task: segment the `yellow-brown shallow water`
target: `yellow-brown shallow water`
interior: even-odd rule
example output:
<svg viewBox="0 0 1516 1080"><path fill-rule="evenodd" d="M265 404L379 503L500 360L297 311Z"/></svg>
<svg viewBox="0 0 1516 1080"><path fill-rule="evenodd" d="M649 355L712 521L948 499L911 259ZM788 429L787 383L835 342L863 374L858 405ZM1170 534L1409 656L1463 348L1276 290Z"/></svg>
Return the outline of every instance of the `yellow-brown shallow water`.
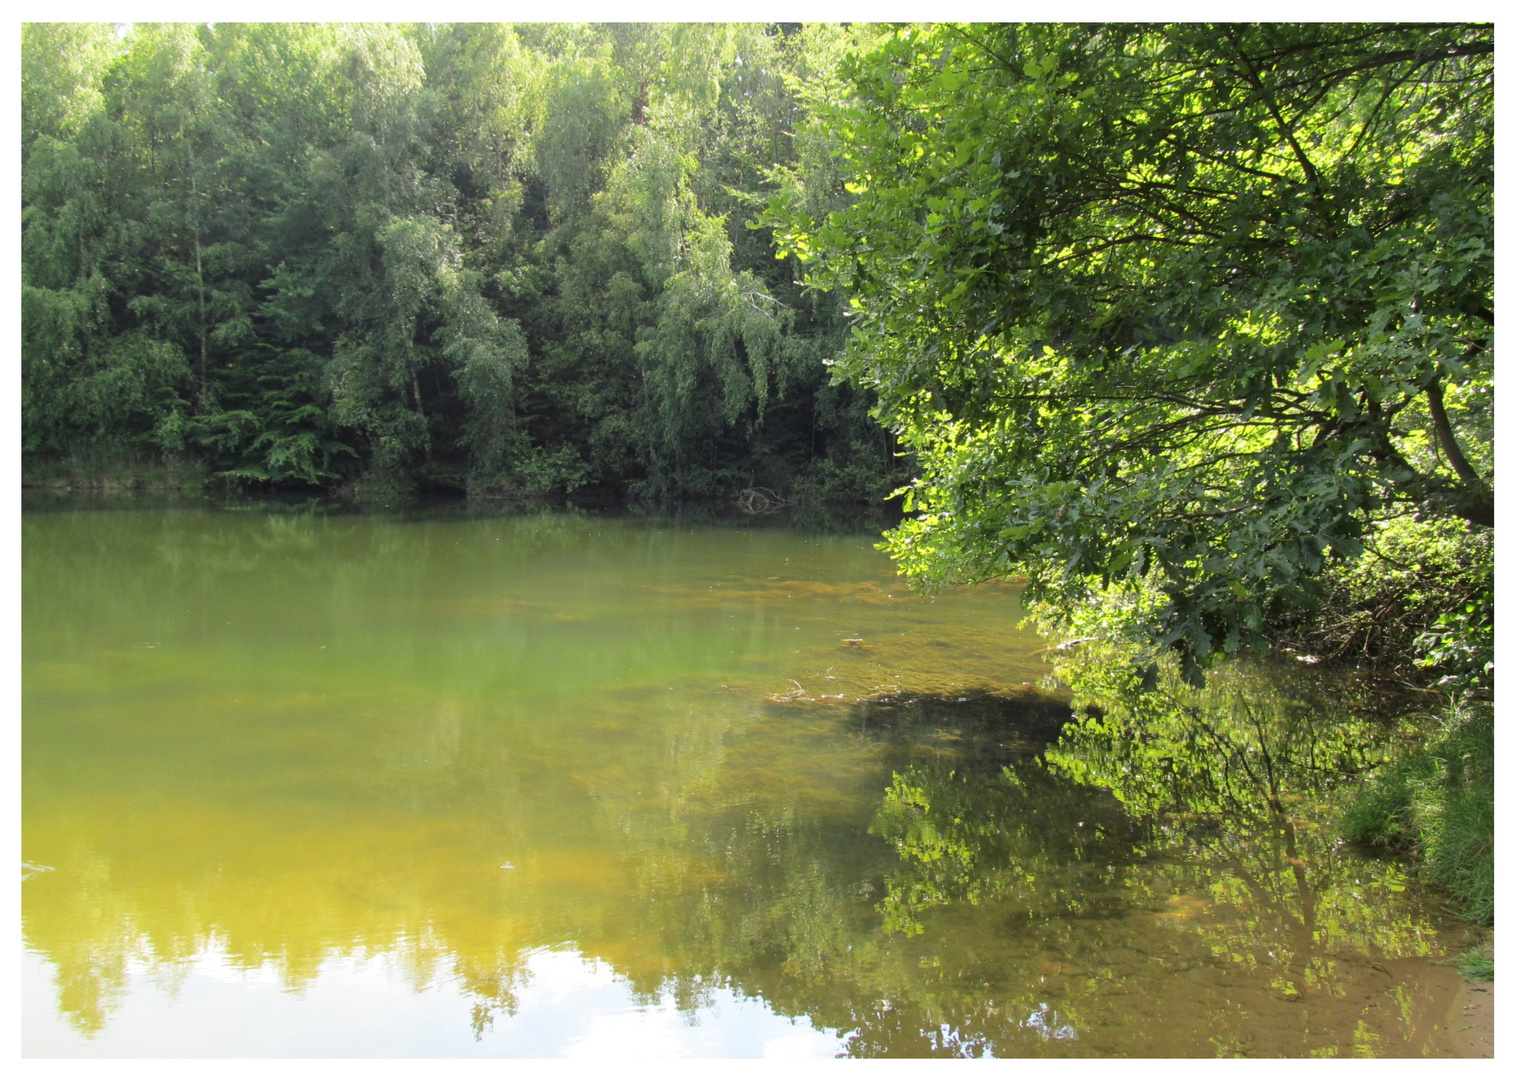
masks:
<svg viewBox="0 0 1516 1080"><path fill-rule="evenodd" d="M1285 829L1178 842L1141 831L1107 790L1051 775L1036 757L1067 711L1044 689L1043 642L1023 629L1015 590L988 586L928 600L910 595L870 538L575 515L398 517L171 509L25 513L23 517L23 1051L29 1055L992 1055L1447 1054L1450 983L1435 962L1462 948L1461 930L1389 869L1338 844L1316 804L1304 799Z"/></svg>

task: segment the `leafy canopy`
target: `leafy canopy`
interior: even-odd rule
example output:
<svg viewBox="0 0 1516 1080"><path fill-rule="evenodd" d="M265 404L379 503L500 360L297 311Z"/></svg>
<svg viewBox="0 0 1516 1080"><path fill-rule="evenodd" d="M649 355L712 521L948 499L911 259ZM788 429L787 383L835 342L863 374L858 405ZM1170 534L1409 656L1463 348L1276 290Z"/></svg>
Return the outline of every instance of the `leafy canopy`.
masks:
<svg viewBox="0 0 1516 1080"><path fill-rule="evenodd" d="M884 30L787 24L135 24L125 35L108 25L27 23L22 32L22 442L27 469L66 474L161 457L236 486L335 487L381 499L414 489L489 497L536 496L591 485L603 496L670 498L728 495L761 485L801 501L876 500L904 475L863 394L831 384L822 360L847 334L837 301L804 295L750 218L791 171L813 181L831 174L827 147L802 133L807 112L794 78L824 82L846 52Z"/></svg>
<svg viewBox="0 0 1516 1080"><path fill-rule="evenodd" d="M906 28L842 68L853 94L818 108L837 135L851 206L814 216L792 185L771 200L765 220L813 287L846 293L854 332L835 373L878 393L880 414L918 454L923 473L906 498L917 514L887 538L901 569L930 584L1025 573L1032 596L1070 608L1111 583L1145 584L1163 593L1146 631L1179 650L1194 681L1208 656L1264 644L1261 632L1274 605L1312 603L1324 562L1359 555L1365 528L1379 516L1410 512L1492 526L1492 292L1493 30L1466 26L941 26Z"/></svg>

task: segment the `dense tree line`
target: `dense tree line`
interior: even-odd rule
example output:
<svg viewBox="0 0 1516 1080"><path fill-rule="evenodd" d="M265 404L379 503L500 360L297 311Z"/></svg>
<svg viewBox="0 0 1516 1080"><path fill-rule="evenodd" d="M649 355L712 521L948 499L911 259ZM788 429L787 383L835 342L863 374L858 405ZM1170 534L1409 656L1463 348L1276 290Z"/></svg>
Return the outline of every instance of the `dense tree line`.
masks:
<svg viewBox="0 0 1516 1080"><path fill-rule="evenodd" d="M808 498L878 498L897 478L896 446L868 413L868 396L831 380L823 360L841 349L847 326L838 299L803 294L751 218L777 187L803 177L812 208L826 213L846 200L824 135L797 124L829 85L828 73L871 32L855 28L740 25L135 25L29 24L23 28L23 451L28 468L170 458L244 485L520 493L592 488L653 498L710 495L757 485Z"/></svg>

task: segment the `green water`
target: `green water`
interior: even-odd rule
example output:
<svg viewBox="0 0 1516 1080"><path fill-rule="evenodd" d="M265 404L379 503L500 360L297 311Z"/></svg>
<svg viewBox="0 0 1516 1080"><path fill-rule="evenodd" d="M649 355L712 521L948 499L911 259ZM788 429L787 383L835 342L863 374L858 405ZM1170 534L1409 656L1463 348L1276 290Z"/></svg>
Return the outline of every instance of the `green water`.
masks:
<svg viewBox="0 0 1516 1080"><path fill-rule="evenodd" d="M979 587L928 600L910 595L869 537L564 514L370 516L212 509L38 511L23 514L23 1051L29 1055L1113 1055L1444 1054L1452 979L1436 962L1464 943L1430 898L1336 841L1314 794L1296 795L1278 827L1140 821L1102 784L1047 768L1038 757L1067 715L1011 587Z"/></svg>

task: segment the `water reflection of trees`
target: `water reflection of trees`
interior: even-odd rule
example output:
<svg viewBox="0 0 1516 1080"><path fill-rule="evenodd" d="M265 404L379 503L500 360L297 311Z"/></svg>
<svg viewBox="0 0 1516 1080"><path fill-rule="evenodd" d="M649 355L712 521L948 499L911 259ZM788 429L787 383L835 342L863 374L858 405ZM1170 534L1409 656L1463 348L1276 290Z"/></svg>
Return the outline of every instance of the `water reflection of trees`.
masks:
<svg viewBox="0 0 1516 1080"><path fill-rule="evenodd" d="M1124 669L1098 654L1065 665L1064 673L1081 695L1098 697L1104 709L1071 724L1046 758L1053 772L1078 783L1107 787L1148 834L1147 847L1162 871L1140 886L1149 895L1203 896L1209 909L1232 918L1198 926L1214 956L1265 974L1282 994L1340 994L1338 967L1342 956L1425 955L1434 948L1409 907L1384 904L1384 893L1402 890L1392 865L1367 863L1343 844L1332 825L1334 788L1378 761L1395 729L1374 686L1352 673L1322 674L1296 664L1255 664L1226 671L1207 691L1196 691L1166 675L1155 693L1136 695L1115 684Z"/></svg>
<svg viewBox="0 0 1516 1080"><path fill-rule="evenodd" d="M848 978L858 978L856 1002L889 1001L889 1010L865 1007L825 1021L853 1031L852 1053L999 1054L1054 1052L1080 1040L1082 1052L1210 1053L1327 1053L1404 1046L1419 1016L1387 1005L1397 985L1384 962L1440 952L1425 905L1411 902L1391 870L1340 844L1328 825L1332 783L1370 761L1386 732L1367 702L1343 691L1309 693L1311 684L1253 670L1215 681L1209 696L1169 708L1138 716L1114 708L1069 729L1044 760L985 745L1005 731L1005 717L982 727L956 720L960 753L934 754L897 768L870 830L893 847L899 860L885 871L880 938L872 951L849 953ZM1292 1000L1308 1007L1311 1023L1278 1029L1279 1008Z"/></svg>
<svg viewBox="0 0 1516 1080"><path fill-rule="evenodd" d="M1409 1025L1364 999L1376 962L1433 948L1417 909L1369 864L1314 826L1315 777L1359 752L1343 734L1256 699L1225 728L1234 755L1271 755L1273 786L1189 736L1177 720L1167 740L1157 727L1123 756L1115 712L1069 732L1043 765L1032 749L1049 736L1055 704L985 698L840 707L780 706L670 717L659 760L638 755L585 779L586 817L565 825L580 841L515 856L515 871L486 886L458 854L499 840L429 831L415 820L292 817L269 822L236 852L197 847L164 813L159 839L173 854L172 870L117 847L114 873L97 848L89 882L47 873L29 884L26 940L58 964L66 1009L82 1031L102 1025L130 958L151 959L168 971L213 944L249 968L273 962L292 986L310 980L333 952L395 955L416 987L449 973L475 1000L471 1023L482 1034L495 1014L514 1012L532 951L564 941L611 965L649 1002L667 994L693 1013L719 985L762 997L777 1011L848 1033L852 1055L964 1056L1081 1053L1302 1053L1349 1046L1360 1023L1388 1049L1404 1047ZM857 771L831 790L818 778L779 781L790 741L827 743L832 768ZM1270 1028L1285 998L1325 1002L1306 1030ZM196 831L210 836L250 826L234 812L221 826L198 817ZM85 838L101 824L74 821ZM523 843L542 823L522 825Z"/></svg>
<svg viewBox="0 0 1516 1080"><path fill-rule="evenodd" d="M1075 781L1062 770L1099 761L1100 745L1075 733L1046 766L1028 749L1047 733L1048 706L1029 702L936 700L831 710L881 749L893 778L867 829L888 855L850 829L820 825L816 813L775 814L756 805L728 809L704 846L724 849L731 870L684 912L676 969L731 981L780 1009L851 1034L848 1052L862 1056L1068 1053L1347 1053L1370 1034L1402 1049L1422 1016L1380 1010L1397 983L1381 962L1434 950L1427 919L1382 868L1337 845L1320 826L1321 779L1365 753L1350 729L1316 722L1288 703L1255 699L1237 721L1264 733L1256 746L1232 734L1236 753L1272 756L1255 791L1244 786L1249 771L1216 755L1205 770L1206 748L1198 742L1181 774L1196 779L1192 803L1172 802L1177 782L1165 775L1165 802L1135 813L1092 771ZM1307 1004L1312 1020L1288 1019L1290 1000ZM1209 811L1219 792L1226 792L1225 811ZM1367 720L1356 735L1378 737Z"/></svg>

